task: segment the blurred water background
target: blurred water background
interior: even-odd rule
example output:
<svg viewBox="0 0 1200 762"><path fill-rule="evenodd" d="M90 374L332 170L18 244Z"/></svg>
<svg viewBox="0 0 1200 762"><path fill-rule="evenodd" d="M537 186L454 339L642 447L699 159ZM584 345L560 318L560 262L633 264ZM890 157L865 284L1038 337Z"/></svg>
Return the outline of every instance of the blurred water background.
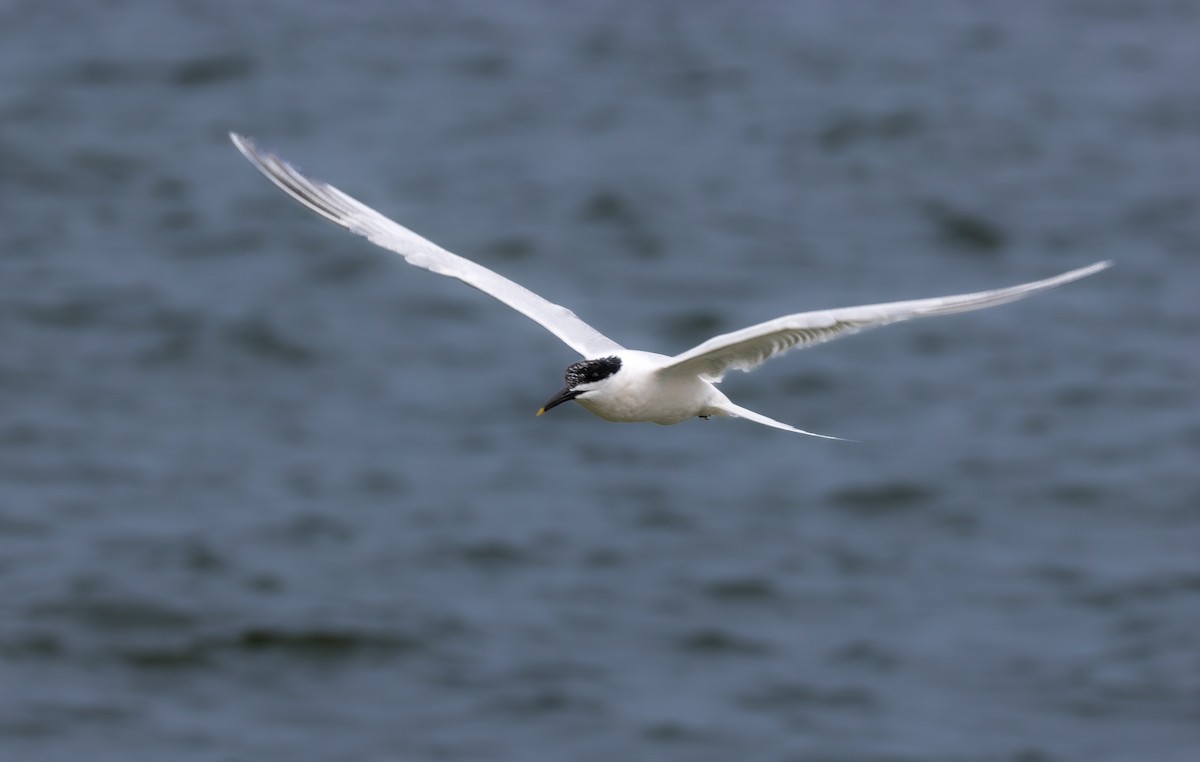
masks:
<svg viewBox="0 0 1200 762"><path fill-rule="evenodd" d="M1191 1L999 3L367 2L3 1L0 17L0 758L7 760L1147 760L1185 762L1200 750L1200 94L1200 5ZM560 302L628 346L674 353L714 334L794 311L1008 286L1111 257L1115 269L1018 306L892 327L791 356L724 384L733 399L797 426L862 440L858 445L814 440L728 419L666 427L608 424L571 405L535 419L573 353L537 326L463 285L424 273L307 213L263 180L228 144L227 130L244 132L431 238Z"/></svg>

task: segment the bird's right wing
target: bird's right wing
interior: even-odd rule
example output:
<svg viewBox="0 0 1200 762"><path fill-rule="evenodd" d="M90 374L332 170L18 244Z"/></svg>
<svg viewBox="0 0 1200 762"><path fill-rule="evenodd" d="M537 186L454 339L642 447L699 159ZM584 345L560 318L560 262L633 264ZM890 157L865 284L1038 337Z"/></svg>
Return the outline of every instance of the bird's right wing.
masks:
<svg viewBox="0 0 1200 762"><path fill-rule="evenodd" d="M789 315L716 337L674 357L659 369L660 373L698 375L717 382L730 370L751 370L772 357L794 349L813 345L871 328L914 318L949 314L986 308L1013 301L1087 276L1107 268L1112 263L1104 261L1047 279L1006 288L960 295L817 311Z"/></svg>
<svg viewBox="0 0 1200 762"><path fill-rule="evenodd" d="M449 252L330 185L310 179L278 156L260 151L249 139L230 132L231 140L244 156L271 181L302 204L323 217L400 255L410 264L443 275L455 278L493 297L541 325L587 359L617 352L621 346L597 331L566 308L548 301L516 283L478 264Z"/></svg>

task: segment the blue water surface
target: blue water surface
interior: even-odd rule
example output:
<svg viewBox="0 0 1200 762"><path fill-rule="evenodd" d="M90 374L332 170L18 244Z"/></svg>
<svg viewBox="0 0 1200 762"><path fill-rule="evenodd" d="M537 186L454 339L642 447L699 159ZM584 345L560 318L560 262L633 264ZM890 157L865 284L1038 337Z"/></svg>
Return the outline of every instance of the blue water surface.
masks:
<svg viewBox="0 0 1200 762"><path fill-rule="evenodd" d="M1194 2L906 3L460 3L0 2L0 758L18 760L348 760L1193 761L1200 744L1200 306L1199 6ZM568 405L536 419L574 354L536 325L463 285L425 273L310 214L271 187L230 146L227 131L239 130L440 243L564 304L627 345L673 354L716 334L793 311L1004 287L1110 258L1114 269L1015 306L892 327L789 356L723 385L734 400L799 427L860 440L830 443L733 420L615 426Z"/></svg>

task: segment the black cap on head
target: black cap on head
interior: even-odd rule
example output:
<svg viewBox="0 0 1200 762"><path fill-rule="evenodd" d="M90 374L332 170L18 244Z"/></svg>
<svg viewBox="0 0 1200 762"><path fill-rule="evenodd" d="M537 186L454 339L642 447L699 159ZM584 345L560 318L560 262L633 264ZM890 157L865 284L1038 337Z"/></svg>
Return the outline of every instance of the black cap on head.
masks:
<svg viewBox="0 0 1200 762"><path fill-rule="evenodd" d="M620 358L615 356L611 356L603 358L584 360L573 364L567 368L564 375L566 385L541 408L536 412L539 416L556 406L576 398L583 392L576 388L581 385L598 382L611 376L619 370L622 364Z"/></svg>
<svg viewBox="0 0 1200 762"><path fill-rule="evenodd" d="M613 356L603 358L586 360L572 364L566 370L564 376L567 388L572 389L581 384L598 382L616 373L623 366L620 358Z"/></svg>

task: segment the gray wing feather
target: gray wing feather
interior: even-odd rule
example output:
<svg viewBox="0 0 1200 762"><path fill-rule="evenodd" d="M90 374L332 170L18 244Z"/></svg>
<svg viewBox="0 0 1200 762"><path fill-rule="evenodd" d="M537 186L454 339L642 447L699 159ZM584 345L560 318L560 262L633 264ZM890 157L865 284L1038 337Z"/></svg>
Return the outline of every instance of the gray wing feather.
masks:
<svg viewBox="0 0 1200 762"><path fill-rule="evenodd" d="M1047 279L1006 288L960 295L817 311L789 315L716 337L674 357L659 370L663 373L696 374L717 382L730 370L750 370L773 357L795 349L814 345L872 328L915 318L949 314L986 308L1010 302L1091 275L1110 266L1112 262L1104 261Z"/></svg>
<svg viewBox="0 0 1200 762"><path fill-rule="evenodd" d="M323 217L400 255L410 264L444 276L455 278L493 297L541 325L587 359L617 352L621 346L597 331L566 308L548 301L516 283L478 264L449 252L330 185L310 179L279 157L259 150L251 141L231 132L230 138L243 155L271 181L302 204Z"/></svg>

